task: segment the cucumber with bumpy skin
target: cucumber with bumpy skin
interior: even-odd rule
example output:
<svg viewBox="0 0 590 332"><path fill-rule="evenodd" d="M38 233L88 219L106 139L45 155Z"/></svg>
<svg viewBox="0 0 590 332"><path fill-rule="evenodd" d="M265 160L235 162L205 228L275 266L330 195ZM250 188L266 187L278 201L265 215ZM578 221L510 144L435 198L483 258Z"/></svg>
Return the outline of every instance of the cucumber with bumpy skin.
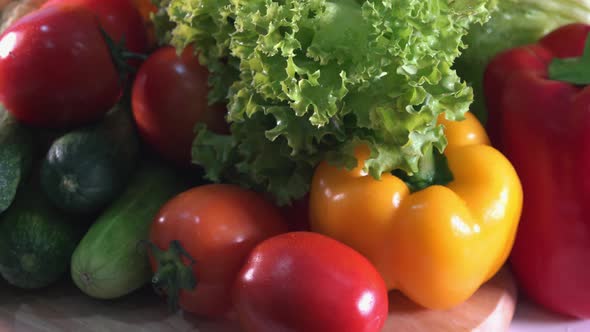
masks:
<svg viewBox="0 0 590 332"><path fill-rule="evenodd" d="M41 181L43 189L54 205L69 213L84 214L97 212L109 205L123 192L130 177L135 168L139 154L139 139L136 133L132 116L125 108L117 108L112 111L98 124L72 131L57 139L50 148L41 168Z"/></svg>
<svg viewBox="0 0 590 332"><path fill-rule="evenodd" d="M26 289L36 289L48 286L66 275L72 254L83 234L83 229L51 204L39 189L38 178L32 176L19 190L13 204L0 218L0 275L13 286Z"/></svg>
<svg viewBox="0 0 590 332"><path fill-rule="evenodd" d="M24 127L17 122L4 108L0 106L0 213L4 212L12 203L22 182L27 176L31 168L33 160L34 143L33 136L29 129Z"/></svg>
<svg viewBox="0 0 590 332"><path fill-rule="evenodd" d="M173 170L160 165L151 163L142 165L125 192L115 203L106 210L90 228L74 252L71 263L71 276L78 288L91 297L102 299L114 299L128 294L149 283L152 275L146 250L142 243L148 239L150 227L161 206L175 195L186 189L187 185L179 178Z"/></svg>

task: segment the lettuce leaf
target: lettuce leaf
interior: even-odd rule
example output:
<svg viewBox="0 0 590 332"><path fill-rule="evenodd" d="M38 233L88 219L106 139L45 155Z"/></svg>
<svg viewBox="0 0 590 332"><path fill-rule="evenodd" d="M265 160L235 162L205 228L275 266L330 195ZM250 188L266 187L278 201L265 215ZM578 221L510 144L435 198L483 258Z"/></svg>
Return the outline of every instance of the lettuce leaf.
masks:
<svg viewBox="0 0 590 332"><path fill-rule="evenodd" d="M484 71L487 64L493 56L504 50L514 47L536 42L541 37L558 27L569 23L578 22L590 23L590 0L494 0L491 18L485 25L473 25L465 38L465 42L468 47L458 59L456 65L459 75L473 86L475 95L472 111L481 121L485 122L487 118L487 113L485 109L485 102L482 85Z"/></svg>
<svg viewBox="0 0 590 332"><path fill-rule="evenodd" d="M462 40L472 23L483 23L489 18L489 0L172 0L165 9L175 26L171 33L171 41L178 49L193 44L200 55L200 60L212 72L210 101L226 101L228 106L227 120L231 123L231 136L220 137L199 127L193 148L193 161L205 169L209 179L234 183L271 194L280 205L301 197L308 191L314 169L320 161L327 160L336 166L350 168L355 167L354 147L366 143L371 153L364 170L378 180L383 172L402 171L411 176L419 171L424 154L434 150L443 151L447 144L442 129L435 122L442 112L449 120L461 120L473 100L473 92L451 67L464 46Z"/></svg>

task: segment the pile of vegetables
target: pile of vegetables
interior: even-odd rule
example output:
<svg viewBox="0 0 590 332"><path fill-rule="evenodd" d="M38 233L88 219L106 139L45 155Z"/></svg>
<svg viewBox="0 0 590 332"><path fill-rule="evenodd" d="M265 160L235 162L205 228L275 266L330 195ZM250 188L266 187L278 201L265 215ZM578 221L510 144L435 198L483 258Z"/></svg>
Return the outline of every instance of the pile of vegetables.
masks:
<svg viewBox="0 0 590 332"><path fill-rule="evenodd" d="M67 275L84 294L97 299L118 299L149 285L166 298L171 310L179 309L207 318L237 319L244 331L381 331L388 316L388 291L398 290L419 305L434 310L451 308L466 301L508 261L511 253L519 279L534 285L527 272L542 273L541 264L527 264L530 243L539 244L546 238L534 235L533 219L559 218L566 207L541 213L531 212L531 201L551 209L548 197L532 194L539 177L551 178L551 168L537 168L529 163L564 158L564 169L584 160L568 154L561 149L585 138L584 103L585 67L590 46L583 47L590 28L582 24L565 26L536 45L522 46L573 20L589 20L590 6L582 1L404 0L122 0L51 0L6 26L0 37L0 275L11 285L27 289L44 289ZM588 317L588 304L581 300L570 307L551 293L526 284L524 288L542 303L568 314ZM581 109L563 121L541 121L526 113L538 106L550 120L559 118L561 104ZM539 138L561 154L549 158L550 148L537 149L531 158L525 146ZM520 90L549 92L543 100L520 98ZM563 81L545 90L537 86L545 70L550 74L544 82ZM547 132L563 136L549 143ZM574 96L564 103L564 90ZM547 246L559 254L562 246Z"/></svg>
<svg viewBox="0 0 590 332"><path fill-rule="evenodd" d="M84 294L97 299L119 299L149 284L166 295L171 309L179 309L207 317L224 317L235 309L245 328L269 332L275 328L267 323L276 313L276 302L265 295L285 290L283 286L289 279L291 298L301 304L311 300L330 311L316 312L317 307L308 307L317 317L302 324L286 302L279 309L291 318L278 324L299 324L303 331L341 330L345 326L355 326L360 331L377 331L383 326L388 310L387 288L381 276L368 259L348 246L326 236L308 231L307 217L289 225L290 212L279 208L263 194L232 184L207 183L190 163L195 123L223 135L229 132L224 104L208 105L208 73L190 47L178 55L174 47L156 44L156 33L148 15L158 10L149 4L120 0L52 0L8 27L0 37L0 100L4 106L0 113L0 172L2 181L0 227L0 276L11 285L30 290L49 287L67 275ZM293 269L282 274L273 273L274 269ZM318 283L323 285L323 292L315 290ZM265 277L270 274L277 276L273 281Z"/></svg>

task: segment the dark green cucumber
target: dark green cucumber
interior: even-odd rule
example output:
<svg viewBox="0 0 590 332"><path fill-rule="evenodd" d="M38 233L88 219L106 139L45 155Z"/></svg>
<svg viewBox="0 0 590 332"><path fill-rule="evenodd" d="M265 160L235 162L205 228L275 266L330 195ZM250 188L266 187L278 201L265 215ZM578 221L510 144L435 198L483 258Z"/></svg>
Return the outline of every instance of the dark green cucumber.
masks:
<svg viewBox="0 0 590 332"><path fill-rule="evenodd" d="M69 266L72 253L83 234L83 230L49 202L40 190L37 177L33 180L29 180L20 188L13 204L0 218L0 274L11 284L17 287L27 289L36 289L48 286L66 275Z"/></svg>
<svg viewBox="0 0 590 332"><path fill-rule="evenodd" d="M147 252L141 243L149 238L149 230L154 218L162 205L187 187L173 170L157 164L146 164L142 165L125 192L115 203L106 210L90 228L74 252L71 263L71 276L77 286L85 293L92 297L102 299L111 299L123 296L149 283L151 274Z"/></svg>
<svg viewBox="0 0 590 332"><path fill-rule="evenodd" d="M33 136L29 129L24 127L17 122L4 108L0 106L0 213L4 212L12 203L16 195L20 185L27 176L31 168L33 157Z"/></svg>
<svg viewBox="0 0 590 332"><path fill-rule="evenodd" d="M66 134L55 141L50 148L41 168L41 183L46 194L56 206L70 213L96 213L109 204L122 193L136 165L139 153L139 141L131 114L122 108L117 108L108 114L99 124L74 131Z"/></svg>

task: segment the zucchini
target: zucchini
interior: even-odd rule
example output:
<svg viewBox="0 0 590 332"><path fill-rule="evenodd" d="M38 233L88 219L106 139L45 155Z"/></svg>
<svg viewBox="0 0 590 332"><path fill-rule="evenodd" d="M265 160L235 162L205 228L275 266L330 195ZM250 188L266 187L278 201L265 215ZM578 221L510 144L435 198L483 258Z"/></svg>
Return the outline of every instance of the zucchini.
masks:
<svg viewBox="0 0 590 332"><path fill-rule="evenodd" d="M12 285L20 288L29 289L43 288L55 282L67 274L72 254L83 233L83 229L51 204L39 189L38 178L34 176L34 180L28 180L19 190L13 205L0 217L0 274Z"/></svg>
<svg viewBox="0 0 590 332"><path fill-rule="evenodd" d="M74 252L71 263L71 276L78 288L91 297L102 299L111 299L123 296L149 283L152 274L146 249L141 245L149 238L149 230L154 218L162 205L175 195L186 189L186 185L178 178L173 170L153 163L147 163L142 165L125 192L115 203L106 210L90 228Z"/></svg>
<svg viewBox="0 0 590 332"><path fill-rule="evenodd" d="M41 182L44 191L53 203L66 212L80 214L98 212L109 204L122 193L130 177L136 166L139 155L139 141L131 114L121 107L112 111L98 124L70 132L59 138L52 144L41 167Z"/></svg>
<svg viewBox="0 0 590 332"><path fill-rule="evenodd" d="M27 176L32 166L34 146L32 134L29 129L24 127L17 122L4 108L0 106L0 213L4 212L11 205L14 200L20 185Z"/></svg>

